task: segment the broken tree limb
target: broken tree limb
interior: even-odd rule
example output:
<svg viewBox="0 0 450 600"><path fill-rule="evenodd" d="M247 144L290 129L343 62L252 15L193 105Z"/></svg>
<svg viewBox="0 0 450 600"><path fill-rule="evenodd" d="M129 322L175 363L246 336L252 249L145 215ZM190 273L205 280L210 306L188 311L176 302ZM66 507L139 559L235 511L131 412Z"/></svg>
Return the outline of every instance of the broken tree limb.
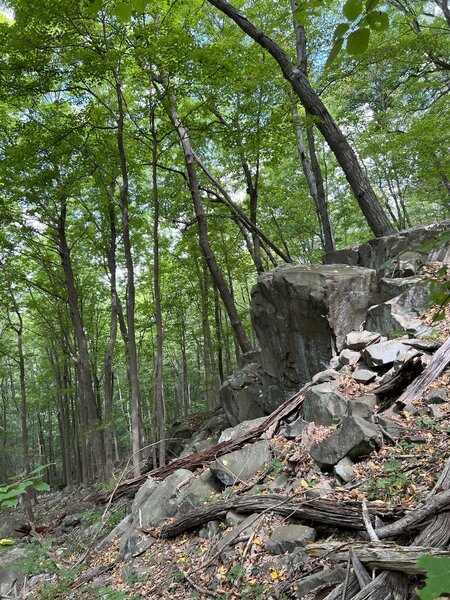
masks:
<svg viewBox="0 0 450 600"><path fill-rule="evenodd" d="M407 530L415 527L427 519L434 516L446 507L450 507L450 489L435 495L423 505L412 511L399 520L391 524L376 529L375 532L379 539L383 539L389 537L394 537L402 533Z"/></svg>
<svg viewBox="0 0 450 600"><path fill-rule="evenodd" d="M329 559L341 561L347 560L349 549L354 552L358 559L364 564L371 568L375 568L401 572L411 574L424 574L426 570L419 568L416 563L424 555L432 556L438 558L450 558L450 551L430 547L416 546L400 546L390 542L355 543L343 544L337 541L310 543L305 548L305 552L310 556L316 558L321 558L325 556Z"/></svg>
<svg viewBox="0 0 450 600"><path fill-rule="evenodd" d="M235 497L225 500L221 500L196 509L164 525L160 529L150 530L151 534L161 538L172 538L186 531L200 526L212 520L224 518L229 509L245 514L272 511L283 516L289 516L293 518L302 519L329 525L361 530L365 529L361 511L360 503L351 501L339 502L334 500L320 499L309 500L302 502L295 500L284 502L286 496L273 494L269 495ZM398 512L398 508L393 509L381 506L377 503L369 503L368 508L370 514L393 518L393 512Z"/></svg>
<svg viewBox="0 0 450 600"><path fill-rule="evenodd" d="M218 457L238 449L247 443L257 440L270 427L273 435L282 420L298 409L303 401L304 394L310 386L309 382L299 391L269 415L260 425L229 441L218 444L210 448L174 460L165 466L147 472L139 477L124 481L115 488L114 499L124 496L130 496L135 494L144 481L150 477L159 479L163 479L179 468L191 469L199 467L214 460ZM94 494L89 499L99 503L106 503L111 501L111 493Z"/></svg>
<svg viewBox="0 0 450 600"><path fill-rule="evenodd" d="M450 336L443 345L438 349L421 375L416 380L412 382L397 400L396 403L399 408L405 409L411 412L413 407L412 401L420 397L427 388L442 372L450 361Z"/></svg>

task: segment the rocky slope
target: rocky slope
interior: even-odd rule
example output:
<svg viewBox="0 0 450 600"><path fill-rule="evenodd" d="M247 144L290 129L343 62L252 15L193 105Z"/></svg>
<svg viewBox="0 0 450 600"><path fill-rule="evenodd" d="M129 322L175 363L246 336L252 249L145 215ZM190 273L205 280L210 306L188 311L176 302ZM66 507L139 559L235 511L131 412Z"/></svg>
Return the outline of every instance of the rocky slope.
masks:
<svg viewBox="0 0 450 600"><path fill-rule="evenodd" d="M422 251L425 239L436 239L445 226L413 230L338 253L325 259L345 264L282 267L260 277L253 292L252 319L262 350L245 357L242 370L232 375L219 392L223 411L196 430L178 459L141 479L120 483L112 493L52 494L40 502L40 523L31 534L36 559L41 558L43 572L25 581L18 560L28 561L26 548L3 551L0 594L25 598L302 598L409 599L423 580L423 569L416 566L418 557L427 553L449 558L450 526L450 389L448 321L434 323L427 307L428 286L423 284L423 272L433 273L436 258L449 262L450 248ZM103 518L95 520L94 500L100 503ZM105 537L113 519L117 524Z"/></svg>

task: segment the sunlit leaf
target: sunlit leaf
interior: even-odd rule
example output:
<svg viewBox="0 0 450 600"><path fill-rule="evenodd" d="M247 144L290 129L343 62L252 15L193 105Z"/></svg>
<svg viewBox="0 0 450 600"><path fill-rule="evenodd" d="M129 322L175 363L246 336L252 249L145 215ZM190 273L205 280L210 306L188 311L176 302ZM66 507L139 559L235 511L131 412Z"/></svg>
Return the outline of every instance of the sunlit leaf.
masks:
<svg viewBox="0 0 450 600"><path fill-rule="evenodd" d="M384 31L388 29L389 25L389 18L387 13L380 11L373 11L368 13L366 17L369 25L371 29L378 31Z"/></svg>
<svg viewBox="0 0 450 600"><path fill-rule="evenodd" d="M369 28L360 28L353 32L348 36L346 48L347 52L351 55L356 56L360 55L366 52L369 44L370 34Z"/></svg>
<svg viewBox="0 0 450 600"><path fill-rule="evenodd" d="M362 0L346 0L348 1L344 4L343 11L344 16L346 17L348 21L352 21L356 20L358 16L362 13L363 7Z"/></svg>
<svg viewBox="0 0 450 600"><path fill-rule="evenodd" d="M450 592L450 558L445 557L441 558L428 556L422 556L417 563L417 566L427 571L426 579L424 588L420 590L416 590L416 593L421 600L433 600L440 596L441 594Z"/></svg>
<svg viewBox="0 0 450 600"><path fill-rule="evenodd" d="M117 17L119 21L124 22L125 22L129 21L132 15L132 9L131 5L129 5L123 2L119 3L114 7L113 14Z"/></svg>
<svg viewBox="0 0 450 600"><path fill-rule="evenodd" d="M334 61L342 48L344 42L343 38L338 38L333 45L329 55L325 64L325 68L328 68Z"/></svg>

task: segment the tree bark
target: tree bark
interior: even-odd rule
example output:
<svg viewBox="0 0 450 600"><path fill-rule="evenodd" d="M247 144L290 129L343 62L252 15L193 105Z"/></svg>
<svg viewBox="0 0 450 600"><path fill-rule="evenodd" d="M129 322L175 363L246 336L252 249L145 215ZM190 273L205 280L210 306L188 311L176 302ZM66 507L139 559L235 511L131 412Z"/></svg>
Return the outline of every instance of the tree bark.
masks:
<svg viewBox="0 0 450 600"><path fill-rule="evenodd" d="M244 32L270 53L277 62L285 78L290 84L307 112L316 118L317 127L327 142L343 170L362 211L375 236L383 236L395 233L395 229L388 220L363 168L347 139L337 125L320 98L311 85L308 78L301 69L295 67L285 52L269 37L260 30L230 4L224 0L208 0L209 3L221 11L234 21Z"/></svg>

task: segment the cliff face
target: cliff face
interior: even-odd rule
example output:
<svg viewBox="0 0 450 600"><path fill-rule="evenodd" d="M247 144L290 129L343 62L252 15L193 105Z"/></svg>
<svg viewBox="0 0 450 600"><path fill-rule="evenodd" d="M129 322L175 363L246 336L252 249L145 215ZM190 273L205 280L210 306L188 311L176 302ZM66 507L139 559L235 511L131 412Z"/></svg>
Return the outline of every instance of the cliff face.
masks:
<svg viewBox="0 0 450 600"><path fill-rule="evenodd" d="M325 264L317 266L285 265L260 276L252 292L252 323L261 348L260 361L253 356L243 370L233 374L220 390L221 403L232 425L267 414L292 393L329 365L342 348L346 334L365 328L389 337L396 337L401 334L423 335L427 328L419 318L429 299L428 288L422 280L421 273L423 266L437 261L450 263L450 243L439 243L439 239L450 229L450 221L439 224L407 230L397 235L374 239L362 245L337 251L324 257Z"/></svg>

